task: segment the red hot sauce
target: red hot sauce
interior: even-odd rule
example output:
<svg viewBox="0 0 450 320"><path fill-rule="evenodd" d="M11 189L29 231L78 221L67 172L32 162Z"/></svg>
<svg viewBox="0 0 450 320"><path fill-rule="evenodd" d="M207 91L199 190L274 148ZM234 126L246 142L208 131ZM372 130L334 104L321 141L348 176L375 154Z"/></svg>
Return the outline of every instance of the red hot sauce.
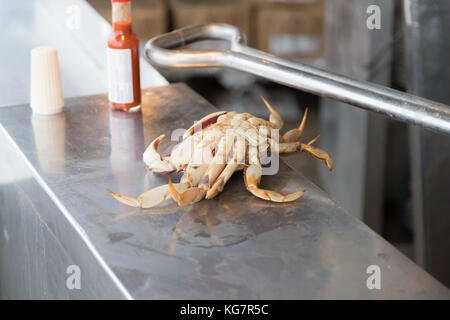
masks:
<svg viewBox="0 0 450 320"><path fill-rule="evenodd" d="M131 5L130 0L112 0L112 11L113 31L108 41L107 57L108 63L109 97L110 104L114 108L126 111L136 111L140 109L141 99L139 61L139 41L136 35L132 32L131 25Z"/></svg>

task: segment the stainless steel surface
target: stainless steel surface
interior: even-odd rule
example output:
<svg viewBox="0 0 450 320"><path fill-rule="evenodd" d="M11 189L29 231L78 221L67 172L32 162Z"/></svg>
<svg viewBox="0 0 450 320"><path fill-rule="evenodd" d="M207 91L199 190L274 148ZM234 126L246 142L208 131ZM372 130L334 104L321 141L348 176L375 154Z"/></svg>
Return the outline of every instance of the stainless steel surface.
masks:
<svg viewBox="0 0 450 320"><path fill-rule="evenodd" d="M9 174L11 182L0 184L0 299L106 299L126 299L130 295L121 290L113 275L106 270L94 248L85 240L87 236L83 229L60 202L24 156L4 128L0 124L0 172ZM42 147L42 143L52 146L52 142L46 142L40 139L46 136L46 131L58 131L64 135L65 116L61 115L51 118L49 127L45 125L36 131L36 142ZM66 272L69 265L78 265L81 269L81 290L69 290L65 284L69 276ZM60 144L55 153L49 151L50 157L59 154L54 161L59 162L64 155L64 146ZM27 114L27 124L31 130L31 115ZM61 163L54 168L61 168ZM30 144L35 143L31 139Z"/></svg>
<svg viewBox="0 0 450 320"><path fill-rule="evenodd" d="M245 37L236 27L222 24L204 24L186 27L154 38L147 43L144 50L144 55L150 62L160 66L180 68L220 67L227 67L247 72L256 75L296 88L325 97L334 99L368 110L383 114L395 119L423 126L429 129L450 134L450 107L445 105L374 84L354 80L301 64L296 64L245 46ZM196 41L209 39L216 40L228 40L231 44L231 50L220 51L214 50L204 50L198 51L178 49L178 48Z"/></svg>
<svg viewBox="0 0 450 320"><path fill-rule="evenodd" d="M427 270L446 285L450 287L450 240L448 236L450 228L450 200L448 196L450 188L450 171L448 165L450 161L450 139L434 133L411 127L410 134L412 186L412 198L414 218L415 246L415 255L419 263ZM435 0L424 2L411 0L405 2L405 33L408 68L407 87L410 92L439 101L450 104L450 92L447 87L450 82L450 70L442 66L447 63L450 46L450 35L447 31L450 27L450 2L443 0Z"/></svg>
<svg viewBox="0 0 450 320"><path fill-rule="evenodd" d="M36 173L6 135L0 132L0 237L0 297L41 298L128 298L98 260L98 253L84 243L82 234L76 222L64 216L65 209L48 193L40 180L36 178ZM3 44L0 54L0 107L29 103L29 68L31 48L40 45L49 45L58 48L64 98L107 92L106 45L111 27L85 0L17 0L4 2L0 6L0 25ZM65 117L52 122L32 121L33 129L41 133L37 135L36 144L44 154L57 142L60 150L65 138L49 136L45 132L64 131ZM67 276L65 268L74 261L89 272L94 281L82 281L83 291L67 290L65 283ZM143 59L141 59L141 84L146 87L166 85L167 81ZM46 223L46 217L58 215L51 229Z"/></svg>
<svg viewBox="0 0 450 320"><path fill-rule="evenodd" d="M263 184L281 192L289 192L305 187L308 191L299 201L285 204L276 204L257 199L245 190L242 173L236 173L219 197L182 208L170 201L162 207L144 210L127 207L117 202L106 192L107 188L129 195L137 195L150 188L167 183L168 176L159 176L147 171L141 157L144 147L155 137L178 128L187 128L196 120L216 109L183 84L144 90L142 113L130 114L109 110L106 95L66 99L65 114L51 118L34 118L27 105L0 109L0 151L10 154L10 161L0 158L0 171L29 171L29 178L0 184L2 234L0 238L0 294L2 298L23 297L116 297L141 299L170 298L269 298L374 298L450 298L449 291L367 227L329 199L325 193L281 162L279 175L263 177ZM81 266L81 291L69 291L65 286L66 276L65 270L68 263ZM378 265L381 270L381 290L369 290L366 285L368 275L365 270L371 265ZM24 223L24 216L36 212L36 224ZM33 253L20 262L13 259L18 252ZM36 230L49 229L50 239L42 239ZM52 258L55 250L64 253L65 259L56 261ZM18 262L16 268L3 268L12 261ZM26 234L37 234L33 242Z"/></svg>
<svg viewBox="0 0 450 320"><path fill-rule="evenodd" d="M108 92L107 80L106 49L107 40L110 34L111 26L84 0L17 0L3 2L0 8L0 27L2 31L2 50L0 50L0 79L2 84L0 88L0 107L28 103L29 99L29 93L30 51L33 47L41 45L54 46L58 51L64 98ZM169 84L151 65L141 58L141 86L150 87Z"/></svg>

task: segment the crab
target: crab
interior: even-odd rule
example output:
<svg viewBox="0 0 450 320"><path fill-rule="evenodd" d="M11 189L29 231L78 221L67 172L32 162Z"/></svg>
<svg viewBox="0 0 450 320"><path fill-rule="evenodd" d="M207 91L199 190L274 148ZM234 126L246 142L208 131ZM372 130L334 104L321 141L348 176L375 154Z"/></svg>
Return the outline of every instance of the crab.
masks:
<svg viewBox="0 0 450 320"><path fill-rule="evenodd" d="M121 195L110 190L107 191L119 201L130 206L144 208L150 208L158 205L166 200L173 199L182 207L205 199L212 199L220 193L234 172L243 170L246 189L255 196L261 199L276 202L289 202L299 199L307 190L284 195L272 190L261 189L260 185L263 169L260 159L263 152L287 155L306 152L323 161L329 169L333 170L333 162L328 153L312 145L317 141L318 137L305 144L299 141L302 135L306 122L308 109L306 109L300 125L281 136L277 133L283 126L283 120L265 98L260 96L270 113L269 121L254 116L248 113L239 113L232 111L220 111L209 114L195 123L184 133L182 141L173 148L171 154L164 157L157 151L165 135L158 136L148 147L143 154L143 159L150 171L161 174L168 174L174 172L184 172L179 183L173 183L169 177L168 184L146 191L137 198Z"/></svg>

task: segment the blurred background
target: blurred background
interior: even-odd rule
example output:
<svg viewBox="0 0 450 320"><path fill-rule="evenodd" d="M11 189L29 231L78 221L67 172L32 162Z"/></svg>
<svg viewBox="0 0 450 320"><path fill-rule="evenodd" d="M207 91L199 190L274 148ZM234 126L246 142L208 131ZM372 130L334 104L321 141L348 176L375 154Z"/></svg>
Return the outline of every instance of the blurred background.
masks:
<svg viewBox="0 0 450 320"><path fill-rule="evenodd" d="M258 96L263 94L281 114L288 129L298 125L305 108L309 108L308 120L303 140L308 141L320 133L319 146L328 151L337 164L331 175L322 164L307 156L285 158L287 163L303 174L324 190L351 214L362 220L383 237L445 284L450 287L450 168L450 138L402 123L340 103L269 82L241 72L220 69L182 70L158 69L171 82L185 82L218 108L249 112L257 116L268 117L267 113ZM133 29L141 41L141 49L148 39L160 34L189 25L207 22L222 22L237 26L247 33L249 46L301 63L305 63L361 80L367 80L448 104L450 100L449 86L450 72L445 66L450 46L450 2L445 0L376 0L271 0L132 0ZM109 0L88 0L100 15L111 23L111 5ZM226 49L226 44L216 40L196 45L206 48ZM375 14L381 24L374 28L368 25Z"/></svg>

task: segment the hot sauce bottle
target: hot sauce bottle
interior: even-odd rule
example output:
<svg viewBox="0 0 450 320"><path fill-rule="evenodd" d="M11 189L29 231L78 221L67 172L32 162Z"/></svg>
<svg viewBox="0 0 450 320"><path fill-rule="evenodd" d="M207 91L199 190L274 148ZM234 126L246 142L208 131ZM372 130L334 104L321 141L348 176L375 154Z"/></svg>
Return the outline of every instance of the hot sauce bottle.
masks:
<svg viewBox="0 0 450 320"><path fill-rule="evenodd" d="M139 60L139 41L136 35L132 32L131 25L131 5L130 0L112 0L112 13L113 31L108 41L107 55L108 67L109 89L109 100L112 107L126 111L136 111L140 109L141 99L140 83Z"/></svg>

